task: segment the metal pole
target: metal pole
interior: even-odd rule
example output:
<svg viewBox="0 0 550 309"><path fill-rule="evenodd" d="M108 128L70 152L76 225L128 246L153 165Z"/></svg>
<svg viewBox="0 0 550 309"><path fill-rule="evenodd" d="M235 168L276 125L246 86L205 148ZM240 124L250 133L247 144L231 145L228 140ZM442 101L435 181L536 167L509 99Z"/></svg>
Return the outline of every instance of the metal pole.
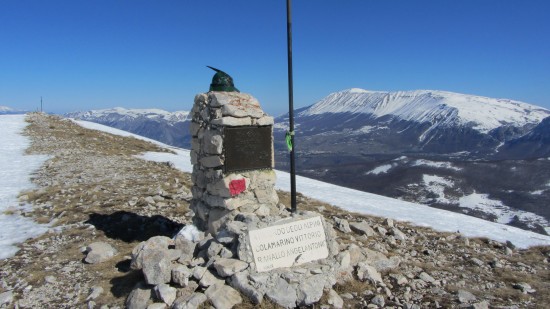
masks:
<svg viewBox="0 0 550 309"><path fill-rule="evenodd" d="M41 97L41 104L40 111L43 112L43 108L42 95Z"/></svg>
<svg viewBox="0 0 550 309"><path fill-rule="evenodd" d="M296 148L294 136L294 125L293 102L293 83L292 60L292 34L291 11L291 0L286 0L287 10L287 40L288 62L288 73L289 95L289 126L292 148L290 152L290 165L291 187L291 211L295 213L297 209L296 204L296 186L295 163L295 150Z"/></svg>

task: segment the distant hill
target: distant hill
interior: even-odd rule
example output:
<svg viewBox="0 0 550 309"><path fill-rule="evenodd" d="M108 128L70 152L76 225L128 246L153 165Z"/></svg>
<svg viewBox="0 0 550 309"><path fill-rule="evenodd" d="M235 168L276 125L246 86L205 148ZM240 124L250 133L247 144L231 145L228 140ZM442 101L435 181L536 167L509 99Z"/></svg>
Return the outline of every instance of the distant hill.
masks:
<svg viewBox="0 0 550 309"><path fill-rule="evenodd" d="M65 117L89 121L106 125L160 141L167 144L179 147L189 148L191 137L189 133L189 111L183 111L169 112L158 109L128 109L117 107L117 108L68 113L64 115Z"/></svg>
<svg viewBox="0 0 550 309"><path fill-rule="evenodd" d="M6 106L0 106L0 115L13 114L24 114L28 112L29 111L16 110L10 107Z"/></svg>

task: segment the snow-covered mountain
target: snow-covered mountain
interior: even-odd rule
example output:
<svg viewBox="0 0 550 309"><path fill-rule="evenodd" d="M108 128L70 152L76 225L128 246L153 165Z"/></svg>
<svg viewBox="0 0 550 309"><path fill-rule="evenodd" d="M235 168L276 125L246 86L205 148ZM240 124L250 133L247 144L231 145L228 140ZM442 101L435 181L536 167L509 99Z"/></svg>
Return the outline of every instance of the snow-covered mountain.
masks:
<svg viewBox="0 0 550 309"><path fill-rule="evenodd" d="M0 115L13 114L22 114L26 113L26 111L16 110L10 107L6 106L0 106Z"/></svg>
<svg viewBox="0 0 550 309"><path fill-rule="evenodd" d="M544 118L550 116L550 111L540 107L517 101L505 99L499 99L441 91L427 90L389 92L371 91L355 88L331 94L309 108L300 113L301 116L309 116L330 113L369 114L376 118L391 116L402 120L433 124L428 130L433 130L439 127L460 126L473 128L481 132L485 133L502 126L511 125L517 127L539 123Z"/></svg>
<svg viewBox="0 0 550 309"><path fill-rule="evenodd" d="M547 206L550 198L550 111L541 107L513 100L491 98L447 92L426 90L392 92L370 91L354 88L330 94L315 104L295 111L297 163L297 170L302 175L364 191L412 201L543 232L541 227L550 221L550 210ZM277 168L284 169L288 167L287 152L284 137L288 115L276 118L275 135ZM532 212L537 216L525 216L524 211Z"/></svg>
<svg viewBox="0 0 550 309"><path fill-rule="evenodd" d="M188 148L190 144L190 137L188 128L190 120L188 111L182 111L170 112L159 109L128 109L117 107L110 109L93 110L81 112L76 112L65 114L65 117L89 121L106 125L160 141L167 144L180 147Z"/></svg>
<svg viewBox="0 0 550 309"><path fill-rule="evenodd" d="M296 117L297 133L310 139L312 143L323 148L323 144L333 144L333 138L341 143L361 144L360 151L371 153L423 152L444 154L464 151L473 154L484 156L496 153L504 144L527 134L545 118L550 116L550 110L522 102L506 99L498 99L433 90L402 91L394 92L371 91L354 88L330 94L315 104L297 111ZM285 122L284 116L278 118L279 122ZM500 158L505 154L501 150Z"/></svg>

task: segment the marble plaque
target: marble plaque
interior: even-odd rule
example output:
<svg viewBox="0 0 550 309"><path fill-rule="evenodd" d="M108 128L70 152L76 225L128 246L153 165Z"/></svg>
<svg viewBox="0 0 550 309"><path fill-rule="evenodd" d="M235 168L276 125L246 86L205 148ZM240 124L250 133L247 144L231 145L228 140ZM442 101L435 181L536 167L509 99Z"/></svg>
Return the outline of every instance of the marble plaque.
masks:
<svg viewBox="0 0 550 309"><path fill-rule="evenodd" d="M320 216L316 216L311 218L249 231L250 242L256 266L258 272L268 271L276 268L289 267L328 257L328 250L324 228Z"/></svg>

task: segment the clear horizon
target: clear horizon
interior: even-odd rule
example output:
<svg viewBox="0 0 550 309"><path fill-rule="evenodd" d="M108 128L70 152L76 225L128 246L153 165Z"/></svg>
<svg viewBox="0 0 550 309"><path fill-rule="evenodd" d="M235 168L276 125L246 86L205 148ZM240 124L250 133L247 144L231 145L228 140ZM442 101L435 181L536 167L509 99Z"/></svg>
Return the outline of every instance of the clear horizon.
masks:
<svg viewBox="0 0 550 309"><path fill-rule="evenodd" d="M173 1L154 2L148 1L23 1L7 0L0 3L0 95L0 105L33 111L40 107L40 96L44 98L45 111L57 113L118 107L133 108L157 108L171 111L191 109L195 93L207 92L213 73L206 65L221 69L233 76L237 88L258 98L266 112L278 117L288 111L286 35L286 1L203 1L199 2ZM430 89L521 101L550 109L550 21L547 17L550 5L546 0L525 2L502 0L472 1L351 1L293 1L294 107L299 108L313 104L330 93L351 88L386 91Z"/></svg>

